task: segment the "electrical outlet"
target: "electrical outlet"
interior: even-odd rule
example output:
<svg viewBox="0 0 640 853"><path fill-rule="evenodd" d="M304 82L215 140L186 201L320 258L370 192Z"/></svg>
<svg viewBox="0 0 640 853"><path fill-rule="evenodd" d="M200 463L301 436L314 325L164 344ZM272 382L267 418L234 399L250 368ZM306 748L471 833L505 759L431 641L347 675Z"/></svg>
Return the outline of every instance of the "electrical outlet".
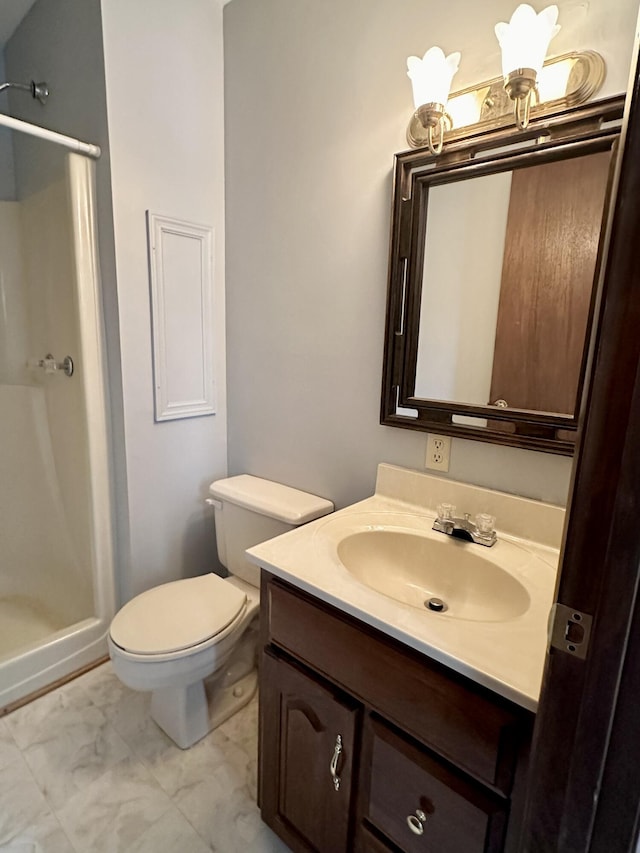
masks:
<svg viewBox="0 0 640 853"><path fill-rule="evenodd" d="M448 472L449 468L450 456L451 438L447 436L428 434L425 465L427 469L442 471Z"/></svg>

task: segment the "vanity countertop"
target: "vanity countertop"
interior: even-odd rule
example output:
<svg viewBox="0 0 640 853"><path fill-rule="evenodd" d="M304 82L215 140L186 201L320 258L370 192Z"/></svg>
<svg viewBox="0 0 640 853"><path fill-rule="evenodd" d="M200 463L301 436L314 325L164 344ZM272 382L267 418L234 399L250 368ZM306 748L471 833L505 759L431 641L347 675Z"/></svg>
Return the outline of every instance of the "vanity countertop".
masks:
<svg viewBox="0 0 640 853"><path fill-rule="evenodd" d="M503 566L525 587L531 603L523 614L503 621L474 621L403 604L361 583L344 567L337 554L337 543L348 533L386 528L432 536L431 528L436 512L424 505L432 502L429 495L419 494L420 502L400 500L395 488L387 488L388 481L404 475L404 469L380 465L376 495L247 550L249 560L286 581L349 614L529 710L537 709L546 649L547 623L553 598L559 554L558 548L563 516L561 508L460 484L459 502L473 511L494 511L498 507L511 531L502 531L498 521L498 542L490 549L471 543L452 542L453 547L470 549ZM417 472L406 472L409 479L433 492L456 488L457 484ZM537 542L513 534L514 528L522 533L521 518L531 509L534 519L529 529L536 533Z"/></svg>

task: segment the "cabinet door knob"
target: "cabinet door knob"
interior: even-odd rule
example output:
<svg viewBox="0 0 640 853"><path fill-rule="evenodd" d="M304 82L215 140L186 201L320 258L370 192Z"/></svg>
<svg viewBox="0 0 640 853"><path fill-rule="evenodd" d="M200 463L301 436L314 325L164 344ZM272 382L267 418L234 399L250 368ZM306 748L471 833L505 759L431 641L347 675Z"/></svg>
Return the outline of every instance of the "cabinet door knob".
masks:
<svg viewBox="0 0 640 853"><path fill-rule="evenodd" d="M343 748L342 743L342 737L339 733L336 738L333 754L330 765L330 772L335 791L339 790L341 782L340 778L337 774L339 757L340 757Z"/></svg>
<svg viewBox="0 0 640 853"><path fill-rule="evenodd" d="M410 830L416 835L422 835L424 832L424 824L426 821L427 817L424 811L417 809L415 814L409 815L406 819Z"/></svg>

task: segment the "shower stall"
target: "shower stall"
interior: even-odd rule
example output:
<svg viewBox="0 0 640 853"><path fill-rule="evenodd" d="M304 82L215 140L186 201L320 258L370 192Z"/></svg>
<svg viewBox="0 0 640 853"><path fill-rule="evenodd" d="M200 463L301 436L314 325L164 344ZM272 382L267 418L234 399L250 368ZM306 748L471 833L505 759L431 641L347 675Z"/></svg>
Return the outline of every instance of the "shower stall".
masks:
<svg viewBox="0 0 640 853"><path fill-rule="evenodd" d="M98 148L0 114L0 711L98 659L106 652L106 636L114 608L114 565L102 321L95 210L94 171Z"/></svg>

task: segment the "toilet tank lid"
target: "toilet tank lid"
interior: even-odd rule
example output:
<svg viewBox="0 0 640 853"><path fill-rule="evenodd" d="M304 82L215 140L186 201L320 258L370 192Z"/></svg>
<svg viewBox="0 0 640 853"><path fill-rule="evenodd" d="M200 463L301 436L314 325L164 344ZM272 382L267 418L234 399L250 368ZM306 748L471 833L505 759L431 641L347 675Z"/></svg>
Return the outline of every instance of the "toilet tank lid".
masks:
<svg viewBox="0 0 640 853"><path fill-rule="evenodd" d="M244 474L212 482L209 489L211 495L217 499L231 503L294 526L301 525L334 511L333 502L317 496L285 485L250 475Z"/></svg>

